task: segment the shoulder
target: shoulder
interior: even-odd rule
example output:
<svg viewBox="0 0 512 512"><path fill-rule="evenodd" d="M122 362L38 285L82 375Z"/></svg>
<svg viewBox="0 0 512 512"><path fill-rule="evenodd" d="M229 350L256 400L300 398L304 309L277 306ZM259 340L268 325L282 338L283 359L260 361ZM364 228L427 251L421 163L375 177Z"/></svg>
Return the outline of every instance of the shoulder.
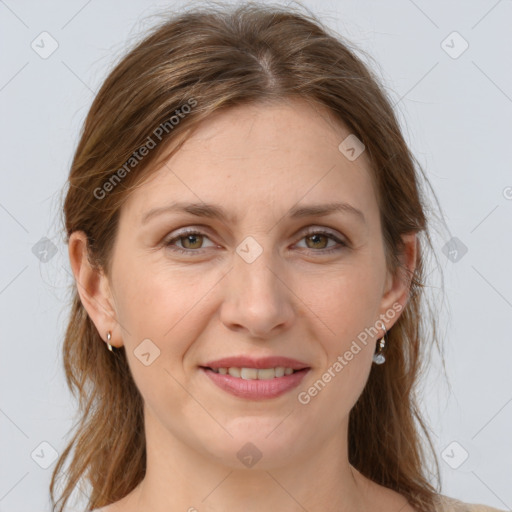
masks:
<svg viewBox="0 0 512 512"><path fill-rule="evenodd" d="M506 512L502 509L498 509L485 505L481 504L467 503L448 496L440 495L438 497L438 508L436 508L436 512Z"/></svg>

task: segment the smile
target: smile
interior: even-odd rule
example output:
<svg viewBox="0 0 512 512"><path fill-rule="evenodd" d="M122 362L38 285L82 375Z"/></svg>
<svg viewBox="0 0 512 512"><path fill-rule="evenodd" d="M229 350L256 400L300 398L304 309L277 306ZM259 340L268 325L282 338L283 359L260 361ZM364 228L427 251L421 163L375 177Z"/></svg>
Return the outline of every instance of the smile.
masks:
<svg viewBox="0 0 512 512"><path fill-rule="evenodd" d="M273 379L277 377L282 377L285 375L291 375L295 371L291 368L287 368L280 366L273 368L265 368L261 369L242 367L244 368L235 367L211 369L217 373L224 375L228 374L233 377L249 380L264 380Z"/></svg>
<svg viewBox="0 0 512 512"><path fill-rule="evenodd" d="M260 400L274 398L278 397L290 391L298 386L310 368L305 368L298 370L283 367L267 368L253 368L241 367L243 368L233 367L225 368L221 367L215 370L208 367L200 367L200 369L217 387L230 394L238 397L253 400Z"/></svg>

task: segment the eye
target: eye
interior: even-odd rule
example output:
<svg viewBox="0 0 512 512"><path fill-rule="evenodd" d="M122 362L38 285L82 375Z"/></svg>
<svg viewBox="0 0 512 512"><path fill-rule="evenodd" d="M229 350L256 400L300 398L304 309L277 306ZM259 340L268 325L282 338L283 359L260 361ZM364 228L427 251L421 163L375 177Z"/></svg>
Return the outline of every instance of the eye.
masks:
<svg viewBox="0 0 512 512"><path fill-rule="evenodd" d="M196 229L190 228L180 232L175 236L164 242L165 247L181 254L191 255L203 253L206 248L203 247L204 240L209 240L208 236L204 233ZM306 240L306 249L316 253L326 254L341 250L342 249L348 247L348 244L341 240L332 233L325 230L319 230L309 229L300 240ZM334 245L327 249L329 241L334 242ZM177 246L176 243L180 243L182 247ZM215 247L214 243L209 247Z"/></svg>
<svg viewBox="0 0 512 512"><path fill-rule="evenodd" d="M306 240L306 249L310 249L314 252L329 253L337 251L348 246L347 244L332 233L324 230L314 230L314 229L307 232L301 240ZM326 248L329 241L336 242L331 248L327 249Z"/></svg>
<svg viewBox="0 0 512 512"><path fill-rule="evenodd" d="M170 239L165 242L165 246L170 248L174 251L181 253L189 254L192 252L203 252L197 249L202 249L201 244L202 246L203 241L208 238L205 234L197 230L192 229L188 229L183 231L179 233L174 237ZM175 246L175 242L178 242L182 244L183 248Z"/></svg>

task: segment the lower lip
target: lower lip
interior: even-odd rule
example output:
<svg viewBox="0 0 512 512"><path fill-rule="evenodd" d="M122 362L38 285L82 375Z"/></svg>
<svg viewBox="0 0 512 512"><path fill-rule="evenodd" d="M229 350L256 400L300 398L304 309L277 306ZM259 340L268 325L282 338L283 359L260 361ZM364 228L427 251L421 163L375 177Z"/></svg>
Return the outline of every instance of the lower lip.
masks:
<svg viewBox="0 0 512 512"><path fill-rule="evenodd" d="M228 374L226 375L217 373L210 369L204 368L200 368L218 387L238 397L255 400L273 398L280 396L298 386L309 369L309 368L297 371L290 375L286 375L282 377L276 377L272 379L258 380L248 380L234 377Z"/></svg>

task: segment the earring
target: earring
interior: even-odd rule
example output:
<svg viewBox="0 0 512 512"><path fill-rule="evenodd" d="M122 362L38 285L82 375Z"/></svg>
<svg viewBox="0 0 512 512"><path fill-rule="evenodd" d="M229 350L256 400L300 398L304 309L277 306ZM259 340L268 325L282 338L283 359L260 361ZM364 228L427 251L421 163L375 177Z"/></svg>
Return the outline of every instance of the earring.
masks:
<svg viewBox="0 0 512 512"><path fill-rule="evenodd" d="M112 345L108 342L111 340L111 333L112 332L108 331L107 336L107 344L108 348L112 353L113 351Z"/></svg>
<svg viewBox="0 0 512 512"><path fill-rule="evenodd" d="M386 329L383 325L384 330L384 334L382 338L378 341L377 345L377 349L374 355L373 356L373 361L374 363L379 365L383 364L386 360L384 353L385 352L386 342L385 337L386 333Z"/></svg>

